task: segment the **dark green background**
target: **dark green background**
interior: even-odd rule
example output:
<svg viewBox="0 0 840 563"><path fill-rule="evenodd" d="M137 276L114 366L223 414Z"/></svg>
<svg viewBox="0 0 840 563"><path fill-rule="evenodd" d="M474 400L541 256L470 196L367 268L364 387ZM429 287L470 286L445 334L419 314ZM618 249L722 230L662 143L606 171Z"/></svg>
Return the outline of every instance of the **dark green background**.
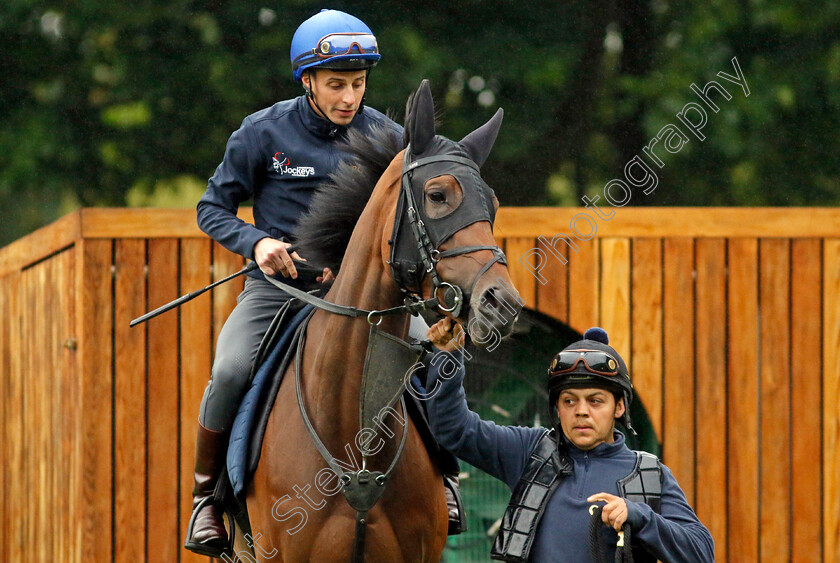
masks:
<svg viewBox="0 0 840 563"><path fill-rule="evenodd" d="M368 103L401 116L406 97L422 78L431 79L446 136L458 138L486 120L500 104L506 111L504 127L484 174L505 205L579 205L581 194L598 194L609 179L621 176L624 166L688 102L697 101L689 85L703 86L721 70L732 74L731 57L738 59L750 89L749 98L736 86L722 80L734 99L720 102L721 112L709 115L702 142L694 138L677 154L665 154L657 190L651 195L635 194L629 205L836 205L840 197L840 172L836 149L840 135L840 2L723 0L712 3L585 0L543 3L498 1L418 2L376 1L334 1L328 7L347 10L368 22L379 38L383 59L372 75ZM223 154L224 143L245 115L301 92L289 76L288 46L296 25L326 4L307 1L284 2L153 0L126 2L83 0L56 2L4 0L0 14L0 246L82 205L193 205Z"/></svg>

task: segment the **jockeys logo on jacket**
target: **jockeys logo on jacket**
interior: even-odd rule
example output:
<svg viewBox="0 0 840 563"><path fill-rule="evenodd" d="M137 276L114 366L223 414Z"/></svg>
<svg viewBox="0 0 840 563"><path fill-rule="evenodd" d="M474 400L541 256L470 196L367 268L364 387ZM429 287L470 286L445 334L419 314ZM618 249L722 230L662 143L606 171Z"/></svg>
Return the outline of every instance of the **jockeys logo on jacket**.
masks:
<svg viewBox="0 0 840 563"><path fill-rule="evenodd" d="M282 152L277 152L272 158L274 170L282 175L287 174L296 177L306 177L314 175L315 173L314 167L303 166L291 167L291 160Z"/></svg>

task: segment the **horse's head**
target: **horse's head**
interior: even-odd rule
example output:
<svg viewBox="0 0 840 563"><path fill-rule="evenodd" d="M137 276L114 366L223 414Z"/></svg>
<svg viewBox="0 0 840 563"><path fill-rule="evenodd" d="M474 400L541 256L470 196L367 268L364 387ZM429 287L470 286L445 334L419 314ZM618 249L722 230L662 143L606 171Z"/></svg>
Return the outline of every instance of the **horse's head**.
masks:
<svg viewBox="0 0 840 563"><path fill-rule="evenodd" d="M403 164L401 192L391 241L390 264L395 281L403 288L420 293L435 293L441 302L440 311L462 322L475 344L487 346L510 333L523 301L511 283L503 251L496 245L492 230L498 203L495 193L481 178L479 170L489 154L500 128L503 113L501 109L485 124L457 143L435 133L434 103L428 83L425 79L409 103L405 128L407 145Z"/></svg>

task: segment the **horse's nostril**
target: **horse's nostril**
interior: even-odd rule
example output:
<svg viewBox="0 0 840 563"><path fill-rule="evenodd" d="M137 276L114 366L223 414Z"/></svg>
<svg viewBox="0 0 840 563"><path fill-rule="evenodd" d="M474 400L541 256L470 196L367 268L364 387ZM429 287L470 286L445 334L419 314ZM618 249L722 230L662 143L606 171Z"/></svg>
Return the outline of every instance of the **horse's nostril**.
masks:
<svg viewBox="0 0 840 563"><path fill-rule="evenodd" d="M493 287L489 287L483 294L481 300L482 305L494 309L498 309L499 305L498 300L496 296L496 289Z"/></svg>
<svg viewBox="0 0 840 563"><path fill-rule="evenodd" d="M494 318L503 325L506 325L514 320L519 313L522 307L522 299L517 295L512 295L502 287L492 286L483 291L479 300L482 312L486 315Z"/></svg>

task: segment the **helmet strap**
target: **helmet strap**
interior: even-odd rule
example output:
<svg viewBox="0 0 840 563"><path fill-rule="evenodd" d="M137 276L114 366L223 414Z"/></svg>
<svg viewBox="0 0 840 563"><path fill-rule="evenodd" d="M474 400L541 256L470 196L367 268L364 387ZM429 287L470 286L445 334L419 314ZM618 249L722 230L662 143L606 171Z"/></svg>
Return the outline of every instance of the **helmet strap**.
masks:
<svg viewBox="0 0 840 563"><path fill-rule="evenodd" d="M371 68L366 69L365 88L365 92L360 102L359 107L357 113L362 113L364 109L366 97L367 90L368 90L370 74L371 74Z"/></svg>
<svg viewBox="0 0 840 563"><path fill-rule="evenodd" d="M314 84L314 72L308 68L306 71L310 82L310 86L308 87L301 81L304 87L307 96L320 113L322 117L335 127L339 127L339 125L331 121L324 110L320 107L315 98L313 90Z"/></svg>

